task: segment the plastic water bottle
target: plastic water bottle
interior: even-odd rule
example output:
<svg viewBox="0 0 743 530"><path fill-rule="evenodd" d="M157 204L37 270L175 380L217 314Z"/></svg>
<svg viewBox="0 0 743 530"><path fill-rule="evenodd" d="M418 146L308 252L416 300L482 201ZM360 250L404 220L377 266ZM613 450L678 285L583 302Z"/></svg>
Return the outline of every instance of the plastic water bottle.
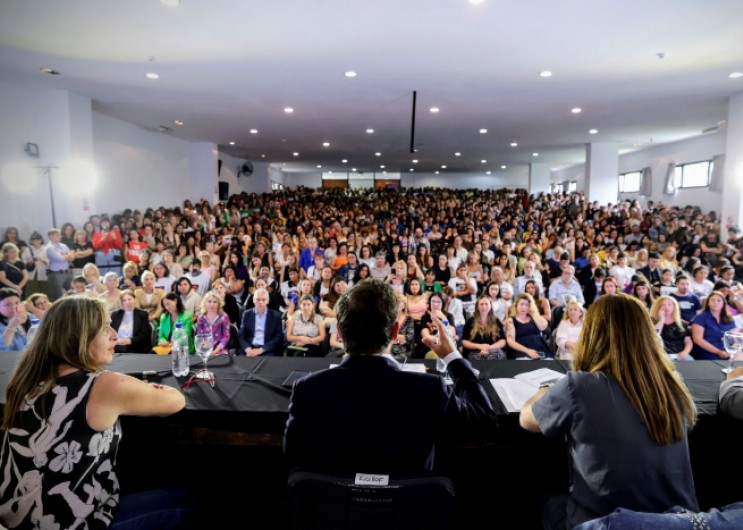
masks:
<svg viewBox="0 0 743 530"><path fill-rule="evenodd" d="M26 337L27 341L26 340L27 345L30 345L34 339L37 333L38 329L40 325L40 320L33 316L29 316L29 318L31 325L27 333Z"/></svg>
<svg viewBox="0 0 743 530"><path fill-rule="evenodd" d="M186 376L189 372L189 356L190 350L188 337L186 332L183 328L183 322L177 322L175 330L172 335L171 342L172 368L172 372L174 376L179 377Z"/></svg>

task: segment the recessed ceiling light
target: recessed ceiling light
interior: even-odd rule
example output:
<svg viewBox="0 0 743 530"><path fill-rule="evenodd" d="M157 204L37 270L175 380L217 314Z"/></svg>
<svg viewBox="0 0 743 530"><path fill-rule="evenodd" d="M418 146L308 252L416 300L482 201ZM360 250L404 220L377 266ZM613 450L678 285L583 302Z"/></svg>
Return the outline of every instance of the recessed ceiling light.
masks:
<svg viewBox="0 0 743 530"><path fill-rule="evenodd" d="M490 171L486 171L486 175L490 175L493 173Z"/></svg>
<svg viewBox="0 0 743 530"><path fill-rule="evenodd" d="M571 109L571 112L574 114L578 114L582 112L582 109L578 107L575 107Z"/></svg>
<svg viewBox="0 0 743 530"><path fill-rule="evenodd" d="M147 72L146 77L149 79L157 79L159 78L159 74L152 72L148 73Z"/></svg>
<svg viewBox="0 0 743 530"><path fill-rule="evenodd" d="M329 147L330 145L330 143L328 142L323 142L322 146L325 147Z"/></svg>
<svg viewBox="0 0 743 530"><path fill-rule="evenodd" d="M380 152L375 152L375 156L379 157L383 154Z"/></svg>
<svg viewBox="0 0 743 530"><path fill-rule="evenodd" d="M328 171L328 174L332 174L333 172L332 171Z"/></svg>
<svg viewBox="0 0 743 530"><path fill-rule="evenodd" d="M483 159L481 161L482 165L483 164L487 163L487 160Z"/></svg>
<svg viewBox="0 0 743 530"><path fill-rule="evenodd" d="M546 71L541 71L539 75L541 76L539 77L547 78L552 76L554 74L550 71L544 70Z"/></svg>
<svg viewBox="0 0 743 530"><path fill-rule="evenodd" d="M458 157L461 156L461 152L457 152L453 153Z"/></svg>
<svg viewBox="0 0 743 530"><path fill-rule="evenodd" d="M367 128L369 129L366 129L366 133L368 134L372 134L374 133L374 129L371 128Z"/></svg>
<svg viewBox="0 0 743 530"><path fill-rule="evenodd" d="M410 172L414 172L414 169L412 168L409 169Z"/></svg>
<svg viewBox="0 0 743 530"><path fill-rule="evenodd" d="M352 172L356 172L358 170L356 168L352 168L351 170Z"/></svg>
<svg viewBox="0 0 743 530"><path fill-rule="evenodd" d="M266 158L266 156L267 155L263 154L262 153L261 158Z"/></svg>
<svg viewBox="0 0 743 530"><path fill-rule="evenodd" d="M258 132L258 130L256 129L250 129L250 134L257 134Z"/></svg>
<svg viewBox="0 0 743 530"><path fill-rule="evenodd" d="M500 169L507 169L507 167L508 166L504 165L499 166L502 168Z"/></svg>
<svg viewBox="0 0 743 530"><path fill-rule="evenodd" d="M534 157L538 157L539 155L539 153L537 152L535 152L531 155Z"/></svg>
<svg viewBox="0 0 743 530"><path fill-rule="evenodd" d="M518 145L518 143L516 142L511 142L510 145L512 147L517 147Z"/></svg>
<svg viewBox="0 0 743 530"><path fill-rule="evenodd" d="M418 160L417 159L413 159L412 162L412 163L417 164L418 162Z"/></svg>
<svg viewBox="0 0 743 530"><path fill-rule="evenodd" d="M296 157L300 156L299 155L299 152L293 152L293 156Z"/></svg>
<svg viewBox="0 0 743 530"><path fill-rule="evenodd" d="M445 169L448 167L445 165L441 165L441 169Z"/></svg>
<svg viewBox="0 0 743 530"><path fill-rule="evenodd" d="M184 125L184 122L182 120L176 119L175 121L174 119L174 124L178 126L180 126Z"/></svg>
<svg viewBox="0 0 743 530"><path fill-rule="evenodd" d="M734 72L728 75L731 78L739 78L743 77L743 72Z"/></svg>
<svg viewBox="0 0 743 530"><path fill-rule="evenodd" d="M322 165L317 164L319 165L315 166L319 169L322 168Z"/></svg>
<svg viewBox="0 0 743 530"><path fill-rule="evenodd" d="M229 144L230 145L235 145L235 142L234 141L230 141Z"/></svg>
<svg viewBox="0 0 743 530"><path fill-rule="evenodd" d="M439 113L440 111L441 110L437 107L432 107L431 109L430 107L430 112L433 113Z"/></svg>
<svg viewBox="0 0 743 530"><path fill-rule="evenodd" d="M440 174L440 171L436 170L438 171L435 171L436 176L437 175Z"/></svg>
<svg viewBox="0 0 743 530"><path fill-rule="evenodd" d="M380 169L385 169L386 166L384 165L380 165Z"/></svg>
<svg viewBox="0 0 743 530"><path fill-rule="evenodd" d="M346 71L344 75L347 77L352 78L357 76L357 73L354 71Z"/></svg>
<svg viewBox="0 0 743 530"><path fill-rule="evenodd" d="M589 132L589 134L597 134L598 132L598 130L596 129L590 129Z"/></svg>
<svg viewBox="0 0 743 530"><path fill-rule="evenodd" d="M485 134L489 131L485 128L481 128L479 131L480 134Z"/></svg>
<svg viewBox="0 0 743 530"><path fill-rule="evenodd" d="M479 5L483 3L485 1L483 0L469 0L469 4L470 3L474 5Z"/></svg>
<svg viewBox="0 0 743 530"><path fill-rule="evenodd" d="M60 72L48 67L44 67L39 69L44 73L52 75L60 75Z"/></svg>
<svg viewBox="0 0 743 530"><path fill-rule="evenodd" d="M346 159L342 159L342 163L345 164L349 161Z"/></svg>
<svg viewBox="0 0 743 530"><path fill-rule="evenodd" d="M286 107L285 109L284 107L284 112L287 113L293 113L294 111L294 109L290 107Z"/></svg>
<svg viewBox="0 0 743 530"><path fill-rule="evenodd" d="M165 5L171 7L176 7L180 5L180 0L159 0Z"/></svg>

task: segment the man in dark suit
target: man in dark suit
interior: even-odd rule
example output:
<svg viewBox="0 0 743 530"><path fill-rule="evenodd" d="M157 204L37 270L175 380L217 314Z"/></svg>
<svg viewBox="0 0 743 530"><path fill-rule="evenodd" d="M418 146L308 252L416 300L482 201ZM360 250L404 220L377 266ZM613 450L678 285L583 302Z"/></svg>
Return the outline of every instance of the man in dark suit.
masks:
<svg viewBox="0 0 743 530"><path fill-rule="evenodd" d="M441 344L434 335L423 339L439 358L443 359L454 382L453 390L438 376L420 373L405 372L389 354L391 342L397 337L398 325L396 320L398 303L390 286L370 278L359 283L342 295L336 304L339 333L349 354L337 368L317 372L300 379L294 386L284 440L284 451L290 467L310 468L324 472L411 473L432 469L435 443L452 434L487 435L495 428L496 420L491 404L468 361L462 358L440 321L434 318Z"/></svg>
<svg viewBox="0 0 743 530"><path fill-rule="evenodd" d="M660 254L656 252L650 252L648 256L648 265L637 270L637 272L643 275L649 282L652 285L660 282L661 278L660 269L659 270L658 265L660 258Z"/></svg>
<svg viewBox="0 0 743 530"><path fill-rule="evenodd" d="M273 355L282 355L284 340L280 313L268 308L269 294L265 289L257 289L253 295L254 308L245 311L239 333L239 339L241 350L246 356Z"/></svg>

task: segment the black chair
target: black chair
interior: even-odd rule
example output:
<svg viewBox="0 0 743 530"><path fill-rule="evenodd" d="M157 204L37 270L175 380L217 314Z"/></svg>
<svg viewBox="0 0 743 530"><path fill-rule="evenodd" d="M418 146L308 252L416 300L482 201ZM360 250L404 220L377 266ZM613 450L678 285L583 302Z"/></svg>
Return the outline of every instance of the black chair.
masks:
<svg viewBox="0 0 743 530"><path fill-rule="evenodd" d="M453 483L447 478L429 474L400 477L388 477L389 485L356 485L357 476L332 476L306 471L294 471L289 475L288 490L294 530L409 530L416 529L445 530L453 527L455 495Z"/></svg>

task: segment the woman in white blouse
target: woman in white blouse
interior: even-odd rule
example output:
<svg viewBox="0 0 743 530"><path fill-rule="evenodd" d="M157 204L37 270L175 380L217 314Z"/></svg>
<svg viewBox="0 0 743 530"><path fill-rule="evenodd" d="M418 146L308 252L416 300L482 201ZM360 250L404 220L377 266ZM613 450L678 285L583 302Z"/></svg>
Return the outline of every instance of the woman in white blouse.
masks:
<svg viewBox="0 0 743 530"><path fill-rule="evenodd" d="M558 348L556 354L556 359L567 360L572 359L573 351L580 335L583 323L582 319L584 312L583 306L576 300L571 300L566 304L562 319L556 330L556 341Z"/></svg>

